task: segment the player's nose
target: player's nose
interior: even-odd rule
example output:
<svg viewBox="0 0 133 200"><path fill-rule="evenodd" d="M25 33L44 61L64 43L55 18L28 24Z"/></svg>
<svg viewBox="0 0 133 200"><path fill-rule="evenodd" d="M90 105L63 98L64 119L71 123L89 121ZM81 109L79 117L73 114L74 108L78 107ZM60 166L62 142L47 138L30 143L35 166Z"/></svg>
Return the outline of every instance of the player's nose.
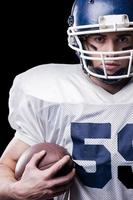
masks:
<svg viewBox="0 0 133 200"><path fill-rule="evenodd" d="M118 47L117 46L114 42L113 40L109 40L106 48L106 52L110 52L106 54L108 55L105 56L110 57L114 57L114 54L109 53L112 52L119 51Z"/></svg>
<svg viewBox="0 0 133 200"><path fill-rule="evenodd" d="M108 47L108 51L117 51L118 49L117 45L116 45L115 41L110 39L108 42L107 49Z"/></svg>

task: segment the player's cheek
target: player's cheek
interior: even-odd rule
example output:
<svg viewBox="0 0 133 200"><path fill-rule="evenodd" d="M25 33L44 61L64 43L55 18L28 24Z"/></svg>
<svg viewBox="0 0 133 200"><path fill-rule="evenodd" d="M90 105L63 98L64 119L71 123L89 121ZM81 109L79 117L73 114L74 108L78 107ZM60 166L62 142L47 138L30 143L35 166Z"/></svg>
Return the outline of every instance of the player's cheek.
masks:
<svg viewBox="0 0 133 200"><path fill-rule="evenodd" d="M127 68L129 64L129 59L125 59L127 60L121 60L120 63L121 67Z"/></svg>
<svg viewBox="0 0 133 200"><path fill-rule="evenodd" d="M95 68L99 68L98 67L100 68L101 64L101 62L97 60L93 60L92 62L92 66Z"/></svg>

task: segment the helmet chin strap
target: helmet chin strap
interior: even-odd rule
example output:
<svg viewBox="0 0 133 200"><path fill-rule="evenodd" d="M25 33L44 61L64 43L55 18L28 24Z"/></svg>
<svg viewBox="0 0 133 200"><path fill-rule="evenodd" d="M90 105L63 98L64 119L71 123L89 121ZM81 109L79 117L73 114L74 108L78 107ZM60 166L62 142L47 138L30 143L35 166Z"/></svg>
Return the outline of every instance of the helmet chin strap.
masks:
<svg viewBox="0 0 133 200"><path fill-rule="evenodd" d="M122 79L108 79L100 78L103 82L111 85L119 83ZM127 69L123 68L120 69L116 72L112 75L114 76L117 76L122 75L127 73ZM102 69L95 68L94 71L99 74L102 75L104 75L104 73Z"/></svg>

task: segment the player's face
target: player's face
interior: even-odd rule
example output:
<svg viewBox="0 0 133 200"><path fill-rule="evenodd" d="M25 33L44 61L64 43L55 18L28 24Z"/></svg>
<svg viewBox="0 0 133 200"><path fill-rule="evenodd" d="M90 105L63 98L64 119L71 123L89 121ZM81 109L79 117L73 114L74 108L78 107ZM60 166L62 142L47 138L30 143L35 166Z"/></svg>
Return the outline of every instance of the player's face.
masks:
<svg viewBox="0 0 133 200"><path fill-rule="evenodd" d="M90 51L102 51L106 52L119 51L128 50L132 48L133 48L133 32L120 32L116 33L108 33L96 34L88 36L85 41L85 47ZM112 75L118 71L122 68L127 68L129 63L129 59L124 59L126 60L111 60L105 61L105 65L107 72L108 75ZM92 63L93 67L95 68L99 68L103 69L102 64L102 62L97 60L93 60ZM105 55L109 58L110 57L114 57L114 55L110 54ZM118 55L116 56L121 56L119 55Z"/></svg>

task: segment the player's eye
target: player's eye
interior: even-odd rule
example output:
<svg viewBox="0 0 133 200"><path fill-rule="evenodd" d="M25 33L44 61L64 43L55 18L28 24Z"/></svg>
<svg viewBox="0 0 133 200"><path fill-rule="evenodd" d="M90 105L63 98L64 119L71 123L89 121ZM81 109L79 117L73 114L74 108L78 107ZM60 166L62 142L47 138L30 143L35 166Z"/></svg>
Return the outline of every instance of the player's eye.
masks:
<svg viewBox="0 0 133 200"><path fill-rule="evenodd" d="M99 36L96 36L95 35L94 40L96 43L100 43L100 44L105 42L105 37L101 35L97 35Z"/></svg>
<svg viewBox="0 0 133 200"><path fill-rule="evenodd" d="M122 36L124 37L121 37L117 40L121 43L125 43L126 44L130 42L130 38L126 36Z"/></svg>
<svg viewBox="0 0 133 200"><path fill-rule="evenodd" d="M101 44L105 42L106 38L106 36L99 34L93 34L95 35L91 35L87 37L86 38L86 42L89 43L94 43Z"/></svg>

